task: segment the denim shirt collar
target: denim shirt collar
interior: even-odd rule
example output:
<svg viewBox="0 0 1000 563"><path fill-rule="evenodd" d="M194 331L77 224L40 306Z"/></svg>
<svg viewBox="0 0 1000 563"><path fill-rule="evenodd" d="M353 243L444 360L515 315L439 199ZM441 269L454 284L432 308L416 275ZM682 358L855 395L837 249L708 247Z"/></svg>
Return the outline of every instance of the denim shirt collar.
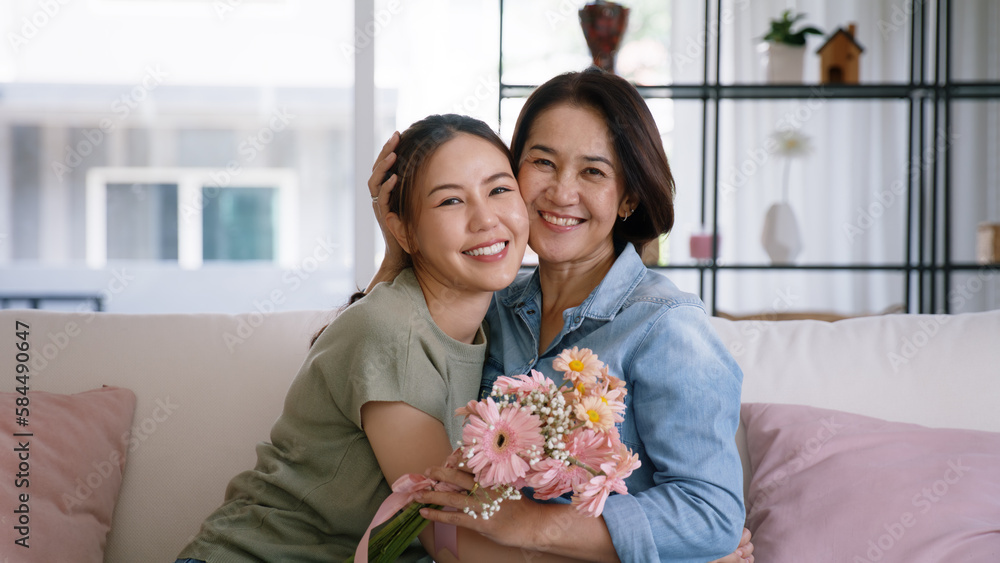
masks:
<svg viewBox="0 0 1000 563"><path fill-rule="evenodd" d="M579 306L566 312L573 314L571 331L586 318L611 321L621 309L645 275L647 270L632 243L626 243L622 246L616 245L616 250L621 249L611 268L601 282ZM531 275L512 284L501 301L505 306L515 309L523 307L527 304L535 303L541 293L539 272L537 266Z"/></svg>

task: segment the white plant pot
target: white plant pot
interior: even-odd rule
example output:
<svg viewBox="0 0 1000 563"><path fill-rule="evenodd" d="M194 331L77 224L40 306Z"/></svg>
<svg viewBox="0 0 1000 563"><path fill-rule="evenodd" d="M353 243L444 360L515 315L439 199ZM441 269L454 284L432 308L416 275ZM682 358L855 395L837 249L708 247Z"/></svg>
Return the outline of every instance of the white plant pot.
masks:
<svg viewBox="0 0 1000 563"><path fill-rule="evenodd" d="M792 46L781 43L764 42L759 49L762 54L762 61L765 68L766 82L771 83L799 84L803 82L804 57L806 50L806 46Z"/></svg>
<svg viewBox="0 0 1000 563"><path fill-rule="evenodd" d="M802 244L800 232L794 212L789 204L784 202L772 204L769 208L765 217L761 238L762 245L769 256L773 264L788 264L793 262L802 249Z"/></svg>

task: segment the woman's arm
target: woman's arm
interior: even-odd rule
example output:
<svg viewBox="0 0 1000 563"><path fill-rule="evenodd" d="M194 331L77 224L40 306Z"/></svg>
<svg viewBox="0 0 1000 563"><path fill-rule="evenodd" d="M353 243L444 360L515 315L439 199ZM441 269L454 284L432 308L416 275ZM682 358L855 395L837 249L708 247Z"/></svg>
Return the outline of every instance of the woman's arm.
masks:
<svg viewBox="0 0 1000 563"><path fill-rule="evenodd" d="M655 311L646 333L633 335L640 340L632 361L624 367L628 372L630 411L652 471L650 487L632 494L609 497L603 514L622 558L638 560L659 558L674 561L695 562L729 553L737 546L745 517L742 494L742 468L734 437L738 426L742 372L712 328L704 311L694 304L681 304Z"/></svg>
<svg viewBox="0 0 1000 563"><path fill-rule="evenodd" d="M575 507L567 504L538 503L525 497L518 501L506 500L501 503L499 510L487 520L472 517L462 512L449 512L426 509L422 512L427 519L456 525L479 533L499 544L526 549L532 549L582 560L615 562L619 561L603 518L583 516ZM469 506L468 497L462 493L426 491L417 498L421 502L458 508ZM472 475L463 471L444 467L433 467L428 474L432 479L449 482L470 490L475 486Z"/></svg>
<svg viewBox="0 0 1000 563"><path fill-rule="evenodd" d="M372 173L368 180L367 185L369 195L372 199L373 209L382 234L386 249L383 260L377 272L370 282L364 293L369 293L378 283L392 281L406 266L406 254L392 235L387 230L385 218L389 212L388 201L390 193L395 186L398 177L394 174L383 182L383 178L395 161L396 156L394 151L399 141L399 132L394 132L383 146L373 166Z"/></svg>
<svg viewBox="0 0 1000 563"><path fill-rule="evenodd" d="M404 402L368 402L361 407L361 414L363 427L385 477L390 484L406 473L422 474L429 467L442 465L452 450L443 425L435 418ZM460 557L467 561L506 563L511 561L554 562L570 561L566 558L545 555L533 550L499 545L470 530L459 528L458 533L458 548ZM420 541L438 563L453 563L457 560L448 552L435 553L432 524L420 534Z"/></svg>
<svg viewBox="0 0 1000 563"><path fill-rule="evenodd" d="M520 501L504 501L499 511L488 520L473 518L461 512L450 512L428 509L421 510L425 518L470 529L501 545L510 545L593 561L619 561L604 519L583 516L569 504L540 504L523 497ZM429 491L420 495L417 500L421 502L460 509L477 507L466 494ZM433 479L448 482L470 490L475 486L472 474L464 471L443 467L434 467L426 474ZM738 548L732 554L711 563L754 563L750 530L744 529Z"/></svg>

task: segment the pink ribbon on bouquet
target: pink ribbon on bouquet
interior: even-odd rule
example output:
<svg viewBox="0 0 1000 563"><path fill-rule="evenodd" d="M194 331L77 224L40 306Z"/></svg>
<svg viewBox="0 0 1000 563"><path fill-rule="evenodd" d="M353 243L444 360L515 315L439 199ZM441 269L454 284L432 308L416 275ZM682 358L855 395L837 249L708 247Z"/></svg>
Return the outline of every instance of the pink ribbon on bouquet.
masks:
<svg viewBox="0 0 1000 563"><path fill-rule="evenodd" d="M382 503L356 549L355 558L355 563L368 562L368 551L370 535L373 529L385 522L394 514L411 503L420 492L432 489L438 482L424 476L415 474L405 474L395 481L391 487L393 491ZM449 550L457 559L457 531L454 525L435 523L435 547L438 551L443 548Z"/></svg>

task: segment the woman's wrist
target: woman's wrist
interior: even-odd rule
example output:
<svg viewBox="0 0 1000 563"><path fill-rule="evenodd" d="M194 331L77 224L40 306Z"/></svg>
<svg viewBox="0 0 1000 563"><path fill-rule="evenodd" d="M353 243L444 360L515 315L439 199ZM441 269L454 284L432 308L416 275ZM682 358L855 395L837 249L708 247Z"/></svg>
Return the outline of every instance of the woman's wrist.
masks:
<svg viewBox="0 0 1000 563"><path fill-rule="evenodd" d="M538 505L542 509L541 516L534 526L530 526L530 534L524 548L581 560L618 562L619 560L603 517L592 517L583 515L574 507L568 504L543 503Z"/></svg>
<svg viewBox="0 0 1000 563"><path fill-rule="evenodd" d="M361 292L362 296L371 292L377 284L384 282L391 282L405 269L406 265L402 261L384 259L376 273L371 280L367 288ZM352 303L354 298L352 295Z"/></svg>

